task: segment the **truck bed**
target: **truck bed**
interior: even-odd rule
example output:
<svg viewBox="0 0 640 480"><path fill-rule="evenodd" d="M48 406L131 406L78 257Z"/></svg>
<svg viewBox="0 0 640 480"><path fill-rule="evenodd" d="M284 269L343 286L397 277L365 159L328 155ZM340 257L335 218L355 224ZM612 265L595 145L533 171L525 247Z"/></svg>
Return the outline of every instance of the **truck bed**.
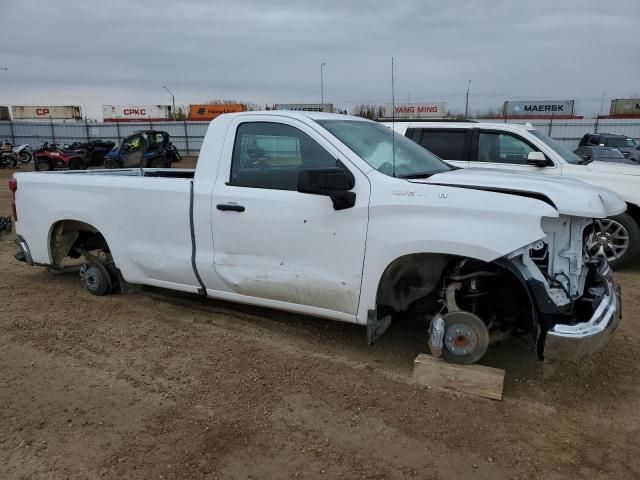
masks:
<svg viewBox="0 0 640 480"><path fill-rule="evenodd" d="M118 266L125 279L133 283L145 283L168 288L185 289L186 285L197 285L191 264L191 234L190 213L191 191L194 170L180 169L127 169L18 173L14 175L17 181L16 202L20 231L27 232L34 263L51 264L50 251L51 233L58 222L70 219L88 224L103 234L115 258L121 259Z"/></svg>

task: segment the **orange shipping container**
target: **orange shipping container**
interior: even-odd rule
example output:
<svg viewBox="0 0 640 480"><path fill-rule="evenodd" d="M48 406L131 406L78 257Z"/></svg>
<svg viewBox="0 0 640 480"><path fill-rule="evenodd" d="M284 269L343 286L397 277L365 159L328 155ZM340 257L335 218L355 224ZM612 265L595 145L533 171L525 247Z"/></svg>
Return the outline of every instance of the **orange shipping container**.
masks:
<svg viewBox="0 0 640 480"><path fill-rule="evenodd" d="M247 106L244 104L227 104L211 105L206 104L202 105L190 105L189 119L196 121L211 120L224 113L231 113L247 111Z"/></svg>

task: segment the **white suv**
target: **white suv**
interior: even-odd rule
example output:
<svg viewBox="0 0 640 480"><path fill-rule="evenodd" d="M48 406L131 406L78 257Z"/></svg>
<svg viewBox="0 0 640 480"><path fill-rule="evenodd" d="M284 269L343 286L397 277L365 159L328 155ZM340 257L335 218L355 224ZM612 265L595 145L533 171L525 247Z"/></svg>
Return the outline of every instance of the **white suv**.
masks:
<svg viewBox="0 0 640 480"><path fill-rule="evenodd" d="M593 254L605 257L613 268L627 265L640 251L640 166L584 160L569 149L530 125L476 122L407 122L385 123L397 132L415 141L451 164L458 167L508 170L514 172L532 173L572 177L609 189L619 194L627 204L627 212L602 220L596 220L587 242L588 249Z"/></svg>

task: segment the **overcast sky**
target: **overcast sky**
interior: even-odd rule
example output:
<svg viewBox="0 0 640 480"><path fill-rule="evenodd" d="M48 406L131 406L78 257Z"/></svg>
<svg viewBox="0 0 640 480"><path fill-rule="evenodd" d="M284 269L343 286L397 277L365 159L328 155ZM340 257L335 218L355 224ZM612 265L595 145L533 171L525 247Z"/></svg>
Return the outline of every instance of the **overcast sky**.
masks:
<svg viewBox="0 0 640 480"><path fill-rule="evenodd" d="M391 100L390 59L395 56L396 101L446 101L451 110L463 111L467 81L471 79L470 109L475 110L500 106L504 100L575 99L578 113L588 115L600 110L602 93L606 94L605 113L610 99L640 94L640 0L539 0L528 2L504 0L486 1L370 0L178 0L174 1L144 0L1 0L0 55L0 78L0 105L41 104L86 104L90 117L100 117L101 104L171 104L163 84L174 92L178 106L222 98L262 104L320 101L320 63L325 62L325 101L350 107L358 103L383 103Z"/></svg>

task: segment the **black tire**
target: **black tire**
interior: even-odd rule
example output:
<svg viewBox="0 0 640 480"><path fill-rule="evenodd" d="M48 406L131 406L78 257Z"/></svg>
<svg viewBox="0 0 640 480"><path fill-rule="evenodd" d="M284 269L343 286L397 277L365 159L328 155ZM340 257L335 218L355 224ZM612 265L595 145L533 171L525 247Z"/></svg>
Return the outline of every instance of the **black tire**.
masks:
<svg viewBox="0 0 640 480"><path fill-rule="evenodd" d="M636 221L627 213L623 213L615 216L600 220L595 220L595 237L593 228L587 236L587 249L592 255L606 258L611 268L618 269L629 265L637 256L640 252L640 227ZM603 227L598 232L598 226Z"/></svg>
<svg viewBox="0 0 640 480"><path fill-rule="evenodd" d="M33 160L33 155L28 151L21 151L18 156L19 156L19 161L22 163L29 163Z"/></svg>
<svg viewBox="0 0 640 480"><path fill-rule="evenodd" d="M87 169L87 165L83 158L79 158L81 157L77 157L69 160L69 169L72 170L85 170Z"/></svg>
<svg viewBox="0 0 640 480"><path fill-rule="evenodd" d="M80 277L84 287L90 294L98 296L104 296L111 292L113 288L113 283L110 275L106 268L101 263L89 262L82 265L80 272Z"/></svg>
<svg viewBox="0 0 640 480"><path fill-rule="evenodd" d="M50 171L54 169L50 160L45 158L40 158L42 159L36 159L34 165L34 169L37 171Z"/></svg>

